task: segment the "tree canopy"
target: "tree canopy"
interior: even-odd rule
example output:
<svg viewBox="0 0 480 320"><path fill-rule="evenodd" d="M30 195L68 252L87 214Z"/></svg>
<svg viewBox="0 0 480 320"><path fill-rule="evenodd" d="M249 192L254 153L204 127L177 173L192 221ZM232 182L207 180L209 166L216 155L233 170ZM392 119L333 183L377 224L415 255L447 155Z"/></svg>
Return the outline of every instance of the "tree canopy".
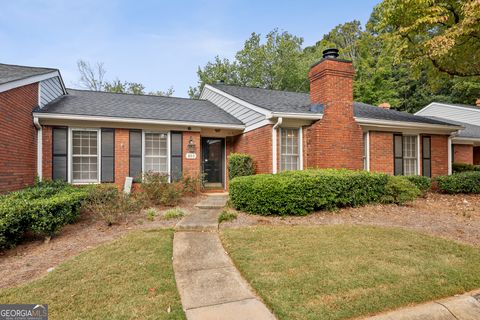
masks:
<svg viewBox="0 0 480 320"><path fill-rule="evenodd" d="M314 45L303 47L303 39L286 31L275 29L263 37L257 33L252 33L232 60L217 56L197 71L198 83L196 87L191 87L189 93L191 97L198 97L205 83L215 83L219 81L229 84L302 92L309 92L308 71L311 65L321 59L323 49L334 47L339 49L341 58L353 60L356 71L354 92L355 100L376 105L387 101L395 109L414 112L433 101L473 104L480 95L480 14L480 0L385 0L374 8L368 23L364 26L356 20L336 26Z"/></svg>

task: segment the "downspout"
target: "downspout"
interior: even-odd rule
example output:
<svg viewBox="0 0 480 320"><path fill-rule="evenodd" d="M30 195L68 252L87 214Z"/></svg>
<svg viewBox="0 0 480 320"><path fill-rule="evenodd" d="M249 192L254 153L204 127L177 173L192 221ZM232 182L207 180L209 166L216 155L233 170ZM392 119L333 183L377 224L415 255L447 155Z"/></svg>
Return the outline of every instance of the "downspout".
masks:
<svg viewBox="0 0 480 320"><path fill-rule="evenodd" d="M279 117L276 124L273 126L272 131L272 171L274 174L277 173L277 127L278 127L282 124L283 120L283 118L281 117Z"/></svg>
<svg viewBox="0 0 480 320"><path fill-rule="evenodd" d="M43 136L42 127L39 122L39 120L37 117L33 117L33 122L35 126L37 129L37 174L39 181L42 181L42 165L43 147Z"/></svg>
<svg viewBox="0 0 480 320"><path fill-rule="evenodd" d="M448 175L451 175L452 173L452 156L453 158L452 151L452 136L451 134L448 138L448 142L447 146L448 150Z"/></svg>

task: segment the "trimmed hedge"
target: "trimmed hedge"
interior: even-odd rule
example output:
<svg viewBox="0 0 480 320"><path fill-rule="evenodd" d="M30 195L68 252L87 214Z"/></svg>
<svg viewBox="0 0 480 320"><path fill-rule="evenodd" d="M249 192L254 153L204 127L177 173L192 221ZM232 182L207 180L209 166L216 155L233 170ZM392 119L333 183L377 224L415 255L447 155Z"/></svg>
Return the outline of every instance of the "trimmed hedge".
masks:
<svg viewBox="0 0 480 320"><path fill-rule="evenodd" d="M262 174L245 177L238 177L230 181L229 192L232 205L237 209L256 214L265 215L277 214L282 215L305 215L316 210L329 210L342 207L358 206L370 203L390 202L401 203L405 201L412 200L420 193L417 187L406 179L402 178L400 183L396 177L394 182L387 187L391 177L385 174L370 173L365 171L357 171L326 169L322 170L290 171L277 174ZM404 186L413 191L413 193L397 195L395 190L404 191ZM397 188L398 183L402 185Z"/></svg>
<svg viewBox="0 0 480 320"><path fill-rule="evenodd" d="M230 181L236 177L245 176L249 176L255 174L255 169L253 160L251 156L247 154L237 153L233 153L229 155L228 164L228 173Z"/></svg>
<svg viewBox="0 0 480 320"><path fill-rule="evenodd" d="M406 176L405 178L411 182L423 193L424 193L430 190L432 186L432 183L431 178L424 176Z"/></svg>
<svg viewBox="0 0 480 320"><path fill-rule="evenodd" d="M480 166L471 164L463 163L453 163L452 165L452 169L453 173L458 173L472 171L480 171Z"/></svg>
<svg viewBox="0 0 480 320"><path fill-rule="evenodd" d="M78 216L81 205L88 195L88 190L85 188L76 188L64 183L54 182L44 182L17 192L14 192L0 197L0 250L13 246L20 241L23 235L27 231L31 231L37 234L51 236L58 232L64 225L74 222Z"/></svg>
<svg viewBox="0 0 480 320"><path fill-rule="evenodd" d="M470 171L468 172L457 173L449 176L442 176L436 177L437 185L439 191L450 194L463 193L469 193L480 194L480 171Z"/></svg>

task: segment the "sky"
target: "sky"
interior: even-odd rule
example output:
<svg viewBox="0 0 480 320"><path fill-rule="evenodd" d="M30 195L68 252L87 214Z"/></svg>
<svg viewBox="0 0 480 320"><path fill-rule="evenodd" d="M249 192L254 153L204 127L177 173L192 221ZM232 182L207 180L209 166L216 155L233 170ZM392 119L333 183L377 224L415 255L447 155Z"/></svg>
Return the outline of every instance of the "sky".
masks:
<svg viewBox="0 0 480 320"><path fill-rule="evenodd" d="M147 91L165 90L172 86L176 96L187 97L188 87L197 85L197 68L203 66L217 55L231 59L253 32L264 35L275 28L304 38L304 46L313 45L326 33L339 24L356 19L363 23L367 21L372 10L379 0L291 1L276 0L254 1L213 0L127 1L103 0L0 0L0 63L59 68L67 88L79 88L77 62L80 58L91 63L103 62L107 72L105 76L107 80L120 79L126 81L143 83Z"/></svg>

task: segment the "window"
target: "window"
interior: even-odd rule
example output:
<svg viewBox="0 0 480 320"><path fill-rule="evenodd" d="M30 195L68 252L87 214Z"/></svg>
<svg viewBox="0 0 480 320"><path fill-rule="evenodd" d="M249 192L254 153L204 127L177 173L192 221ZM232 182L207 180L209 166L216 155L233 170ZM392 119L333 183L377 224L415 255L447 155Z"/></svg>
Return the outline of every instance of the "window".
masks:
<svg viewBox="0 0 480 320"><path fill-rule="evenodd" d="M167 140L167 133L145 133L145 156L144 160L145 166L145 171L151 171L155 172L168 173L168 163Z"/></svg>
<svg viewBox="0 0 480 320"><path fill-rule="evenodd" d="M72 130L72 182L77 183L81 183L98 182L98 141L98 130Z"/></svg>
<svg viewBox="0 0 480 320"><path fill-rule="evenodd" d="M422 139L422 175L424 176L431 177L431 137L429 136L423 136Z"/></svg>
<svg viewBox="0 0 480 320"><path fill-rule="evenodd" d="M417 158L417 136L403 136L403 174L407 176L410 175L418 175L417 168L418 168L417 163L418 159Z"/></svg>
<svg viewBox="0 0 480 320"><path fill-rule="evenodd" d="M281 128L281 162L280 167L281 171L294 170L300 170L299 151L299 129L285 129Z"/></svg>

